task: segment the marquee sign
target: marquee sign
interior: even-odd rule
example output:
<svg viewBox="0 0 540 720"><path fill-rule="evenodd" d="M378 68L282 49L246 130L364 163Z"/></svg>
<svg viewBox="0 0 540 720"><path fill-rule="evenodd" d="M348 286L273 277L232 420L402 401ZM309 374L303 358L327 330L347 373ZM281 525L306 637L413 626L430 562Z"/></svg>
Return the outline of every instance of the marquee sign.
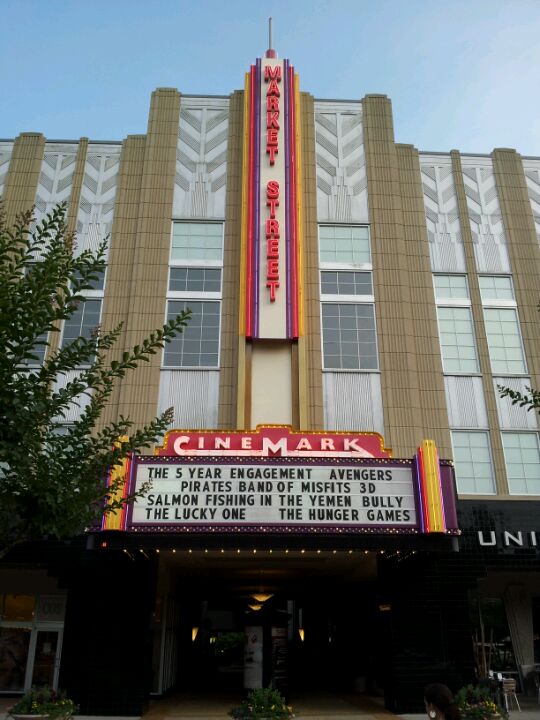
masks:
<svg viewBox="0 0 540 720"><path fill-rule="evenodd" d="M257 60L246 77L244 98L243 200L242 223L242 297L244 305L241 314L244 336L251 338L294 339L301 334L299 265L301 237L301 208L300 139L298 131L299 99L298 78L288 60L279 61L272 50L265 58Z"/></svg>
<svg viewBox="0 0 540 720"><path fill-rule="evenodd" d="M155 454L165 456L180 455L215 456L224 455L258 457L271 457L275 456L288 457L327 458L331 457L354 458L376 458L391 457L391 450L384 448L384 440L380 434L371 432L357 433L333 432L303 432L293 431L290 426L276 425L259 425L255 431L186 431L172 430L166 434L163 445L155 450Z"/></svg>
<svg viewBox="0 0 540 720"><path fill-rule="evenodd" d="M117 529L135 532L279 532L426 533L458 534L453 469L449 462L439 461L433 441L424 441L412 461L391 458L379 435L366 433L365 437L343 433L292 433L289 428L270 427L251 432L226 433L173 431L153 456L137 456L126 467L124 494L134 494L150 483L150 489L127 508L127 512L118 516L109 514L104 520L103 529ZM318 449L296 450L308 443L318 445Z"/></svg>

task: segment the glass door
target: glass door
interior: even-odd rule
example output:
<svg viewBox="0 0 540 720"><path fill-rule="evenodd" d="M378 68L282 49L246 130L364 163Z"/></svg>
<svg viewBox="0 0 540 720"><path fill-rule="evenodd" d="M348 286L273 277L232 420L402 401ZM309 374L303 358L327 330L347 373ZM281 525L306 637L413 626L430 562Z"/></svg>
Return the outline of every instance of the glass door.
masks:
<svg viewBox="0 0 540 720"><path fill-rule="evenodd" d="M36 632L34 654L30 686L38 686L42 685L56 689L57 687L59 666L60 662L61 630L55 629L37 629Z"/></svg>
<svg viewBox="0 0 540 720"><path fill-rule="evenodd" d="M26 672L30 649L32 631L31 627L0 627L0 692L24 692L26 685Z"/></svg>

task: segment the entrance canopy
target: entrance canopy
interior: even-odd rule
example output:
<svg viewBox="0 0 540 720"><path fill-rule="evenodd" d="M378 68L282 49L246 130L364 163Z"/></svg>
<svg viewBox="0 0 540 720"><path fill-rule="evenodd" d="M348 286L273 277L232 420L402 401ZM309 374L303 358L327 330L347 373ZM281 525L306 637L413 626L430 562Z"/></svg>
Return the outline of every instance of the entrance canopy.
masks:
<svg viewBox="0 0 540 720"><path fill-rule="evenodd" d="M297 433L287 427L259 426L256 431L230 433L182 431L170 431L154 456L137 456L114 471L123 475L125 495L139 494L119 515L106 515L102 530L123 530L137 535L216 536L254 536L317 536L321 538L364 536L436 535L451 536L458 534L454 475L452 463L439 460L434 443L426 439L413 459L394 459L378 433Z"/></svg>

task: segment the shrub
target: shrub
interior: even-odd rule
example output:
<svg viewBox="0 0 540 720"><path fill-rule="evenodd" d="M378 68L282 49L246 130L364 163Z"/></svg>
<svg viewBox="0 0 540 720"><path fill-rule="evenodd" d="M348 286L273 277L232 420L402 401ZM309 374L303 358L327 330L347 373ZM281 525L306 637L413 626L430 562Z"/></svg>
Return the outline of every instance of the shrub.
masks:
<svg viewBox="0 0 540 720"><path fill-rule="evenodd" d="M278 690L270 688L263 688L251 691L248 696L247 700L242 703L242 705L232 709L229 714L236 720L261 720L264 718L289 718L294 717L291 706L286 705L285 699Z"/></svg>

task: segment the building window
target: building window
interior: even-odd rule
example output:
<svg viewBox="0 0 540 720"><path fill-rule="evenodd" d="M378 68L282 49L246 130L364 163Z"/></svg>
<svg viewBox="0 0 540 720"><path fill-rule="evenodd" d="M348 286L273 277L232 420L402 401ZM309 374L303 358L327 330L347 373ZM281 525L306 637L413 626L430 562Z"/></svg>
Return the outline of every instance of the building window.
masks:
<svg viewBox="0 0 540 720"><path fill-rule="evenodd" d="M185 330L165 346L163 363L166 368L207 367L217 367L219 356L220 310L220 302L180 301L173 301L169 300L167 304L167 320L171 319L188 308L191 310L191 317Z"/></svg>
<svg viewBox="0 0 540 720"><path fill-rule="evenodd" d="M369 296L373 295L372 280L372 276L371 272L331 271L321 271L321 294L328 295Z"/></svg>
<svg viewBox="0 0 540 720"><path fill-rule="evenodd" d="M466 307L450 307L440 306L437 308L440 340L444 372L451 374L456 373L470 374L479 372L479 367L470 308Z"/></svg>
<svg viewBox="0 0 540 720"><path fill-rule="evenodd" d="M350 265L367 264L371 263L369 232L368 227L352 225L322 225L319 229L320 253L320 263L333 263Z"/></svg>
<svg viewBox="0 0 540 720"><path fill-rule="evenodd" d="M63 348L76 339L80 337L88 340L99 328L105 283L106 270L98 274L95 280L92 282L91 287L81 292L85 299L84 301L80 302L76 310L71 317L64 321L64 325L61 346Z"/></svg>
<svg viewBox="0 0 540 720"><path fill-rule="evenodd" d="M181 368L219 368L219 357L223 240L223 223L178 222L173 223L171 254L167 300L167 321L186 309L191 309L191 318L183 333L178 336L164 347L163 366L168 369Z"/></svg>
<svg viewBox="0 0 540 720"><path fill-rule="evenodd" d="M94 331L99 327L102 299L87 299L80 303L77 309L70 318L64 321L64 327L62 341L62 347L64 347L79 337L89 339Z"/></svg>
<svg viewBox="0 0 540 720"><path fill-rule="evenodd" d="M540 453L537 433L525 433L503 432L502 437L508 484L510 494L527 494L540 495Z"/></svg>
<svg viewBox="0 0 540 720"><path fill-rule="evenodd" d="M324 369L329 370L373 371L378 369L377 345L369 232L367 226L343 225L323 225L319 227L322 335Z"/></svg>
<svg viewBox="0 0 540 720"><path fill-rule="evenodd" d="M221 262L223 245L223 223L204 223L174 222L172 234L171 261L210 260Z"/></svg>
<svg viewBox="0 0 540 720"><path fill-rule="evenodd" d="M478 279L483 307L484 319L492 372L498 374L520 375L527 373L525 358L521 338L517 309L511 275L480 275Z"/></svg>
<svg viewBox="0 0 540 720"><path fill-rule="evenodd" d="M511 277L509 276L478 276L481 298L483 302L487 302L496 300L509 301L515 301Z"/></svg>
<svg viewBox="0 0 540 720"><path fill-rule="evenodd" d="M495 494L496 492L489 440L489 436L486 432L451 431L458 493L465 494Z"/></svg>
<svg viewBox="0 0 540 720"><path fill-rule="evenodd" d="M516 308L484 308L484 319L492 371L495 374L523 374L527 373Z"/></svg>
<svg viewBox="0 0 540 720"><path fill-rule="evenodd" d="M207 293L211 292L220 294L221 290L221 269L217 268L176 267L170 268L169 285L169 292L184 292L188 293L199 292Z"/></svg>
<svg viewBox="0 0 540 720"><path fill-rule="evenodd" d="M368 370L378 370L374 309L373 305L367 304L339 303L323 303L322 308L323 349L325 369Z"/></svg>
<svg viewBox="0 0 540 720"><path fill-rule="evenodd" d="M435 297L438 299L469 300L469 294L466 275L434 275L434 281Z"/></svg>

